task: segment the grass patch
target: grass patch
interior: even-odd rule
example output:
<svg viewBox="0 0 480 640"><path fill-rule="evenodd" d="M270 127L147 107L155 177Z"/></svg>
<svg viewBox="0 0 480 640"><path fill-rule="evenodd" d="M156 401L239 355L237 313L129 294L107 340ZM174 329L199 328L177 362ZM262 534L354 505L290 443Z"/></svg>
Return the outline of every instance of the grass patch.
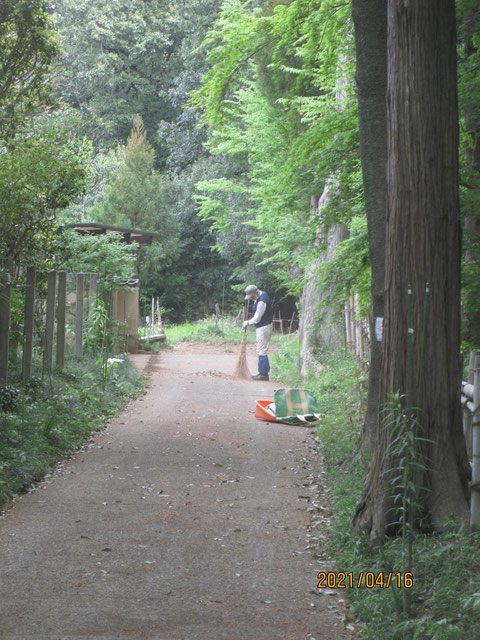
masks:
<svg viewBox="0 0 480 640"><path fill-rule="evenodd" d="M243 332L241 322L236 320L232 317L224 317L217 319L213 316L193 323L188 323L176 325L165 326L166 342L161 345L168 347L180 342L205 343L241 343ZM247 331L247 342L251 343L255 343L255 331L253 327L249 327ZM278 342L279 336L275 333L272 337L272 342Z"/></svg>
<svg viewBox="0 0 480 640"><path fill-rule="evenodd" d="M412 605L410 617L405 612L402 589L396 587L347 589L341 592L348 599L360 624L362 640L417 640L475 640L479 637L480 611L480 532L471 533L462 523L450 522L442 532L430 535L416 534L414 538ZM336 560L338 571L352 572L356 577L362 572L399 572L403 564L404 547L400 538L387 541L382 548L374 547L367 538L352 534L352 521L363 487L368 464L362 457L359 442L362 424L367 380L365 374L350 354L341 351L334 353L318 353L319 371L316 376L311 375L300 384L315 391L322 416L322 423L317 429L321 452L325 458L329 501L331 506L331 526L328 544L317 550L319 555L326 554ZM276 378L291 386L300 386L299 378L295 376L294 365L298 360L298 346L285 341L273 361Z"/></svg>
<svg viewBox="0 0 480 640"><path fill-rule="evenodd" d="M105 417L113 415L123 409L129 399L137 397L144 387L143 381L128 362L121 364L110 371L106 381L101 367L92 359L85 358L80 361L71 361L64 370L43 378L35 376L25 384L12 378L9 384L0 389L0 507L17 494L29 488L33 482L40 480L49 472L58 460L72 453L90 437L91 433L103 427ZM104 395L100 393L104 386Z"/></svg>
<svg viewBox="0 0 480 640"><path fill-rule="evenodd" d="M279 348L271 359L271 368L270 375L274 380L278 380L292 388L300 388L304 386L300 376L299 369L300 347L297 335L293 334L289 336L284 336L279 338Z"/></svg>

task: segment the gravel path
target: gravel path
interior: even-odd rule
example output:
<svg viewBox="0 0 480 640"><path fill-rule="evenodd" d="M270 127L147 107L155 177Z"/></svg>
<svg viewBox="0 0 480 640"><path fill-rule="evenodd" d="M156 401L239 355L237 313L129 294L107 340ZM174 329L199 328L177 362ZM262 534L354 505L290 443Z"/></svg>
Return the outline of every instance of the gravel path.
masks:
<svg viewBox="0 0 480 640"><path fill-rule="evenodd" d="M270 424L253 418L256 398L273 398L274 382L237 381L232 377L239 348L219 345L186 345L157 355L133 355L134 364L149 376L147 392L76 455L27 495L17 500L0 520L0 638L23 640L135 639L174 640L309 640L351 640L355 633L346 619L342 592L316 590L316 573L329 563L320 565L308 548L317 536L324 537L328 521L321 491L323 473L319 456L313 452L313 433L307 428ZM255 372L255 354L249 350L249 367Z"/></svg>

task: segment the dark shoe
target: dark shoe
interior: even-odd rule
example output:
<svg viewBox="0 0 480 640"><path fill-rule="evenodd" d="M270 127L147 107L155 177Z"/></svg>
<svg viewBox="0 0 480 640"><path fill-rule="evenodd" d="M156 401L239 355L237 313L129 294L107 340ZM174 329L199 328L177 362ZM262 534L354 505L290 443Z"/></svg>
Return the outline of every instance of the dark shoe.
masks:
<svg viewBox="0 0 480 640"><path fill-rule="evenodd" d="M269 379L269 378L268 374L264 374L260 373L254 376L251 376L252 379L262 381L268 381Z"/></svg>

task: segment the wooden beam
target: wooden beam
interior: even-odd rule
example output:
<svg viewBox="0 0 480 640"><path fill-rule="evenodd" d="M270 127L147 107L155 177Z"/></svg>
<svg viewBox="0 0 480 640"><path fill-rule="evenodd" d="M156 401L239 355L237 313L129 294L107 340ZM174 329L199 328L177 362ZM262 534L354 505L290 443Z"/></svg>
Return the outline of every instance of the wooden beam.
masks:
<svg viewBox="0 0 480 640"><path fill-rule="evenodd" d="M45 334L43 360L43 373L50 373L52 369L53 357L53 346L55 323L56 271L51 271L48 273L47 296Z"/></svg>
<svg viewBox="0 0 480 640"><path fill-rule="evenodd" d="M64 367L65 357L65 341L66 319L66 272L63 271L58 273L58 292L57 315L57 337L56 360L56 366L61 369Z"/></svg>
<svg viewBox="0 0 480 640"><path fill-rule="evenodd" d="M0 279L0 384L5 384L8 380L8 367L9 345L10 312L11 300L11 275L13 262L11 258L5 258L3 261L3 270Z"/></svg>
<svg viewBox="0 0 480 640"><path fill-rule="evenodd" d="M26 289L24 313L24 334L23 357L23 380L30 380L32 368L33 344L34 322L34 307L35 297L36 275L36 268L32 266L27 267L26 282Z"/></svg>
<svg viewBox="0 0 480 640"><path fill-rule="evenodd" d="M83 355L83 337L84 315L84 274L77 274L76 279L76 309L75 332L75 354L80 357Z"/></svg>

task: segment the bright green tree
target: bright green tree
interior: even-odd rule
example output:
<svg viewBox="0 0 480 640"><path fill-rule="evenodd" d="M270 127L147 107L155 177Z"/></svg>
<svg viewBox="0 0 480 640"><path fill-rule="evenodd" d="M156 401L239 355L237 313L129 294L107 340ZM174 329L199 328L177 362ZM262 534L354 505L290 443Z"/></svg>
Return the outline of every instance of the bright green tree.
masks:
<svg viewBox="0 0 480 640"><path fill-rule="evenodd" d="M205 41L207 46L215 45L208 55L211 66L204 79L204 86L194 95L194 103L204 108L204 121L211 131L210 152L245 160L244 172L236 176L223 174L222 178L199 183L201 217L212 220L218 232L219 244L237 227L239 218L248 228L249 241L253 248L251 256L274 276L277 285L298 295L304 282L301 277L318 250L317 233L339 220L346 223L362 212L356 105L353 80L353 40L348 6L328 1L295 0L289 3L275 2L255 3L237 0L223 3L221 14ZM321 194L327 180L336 182L335 196L322 221L310 208L311 196Z"/></svg>

